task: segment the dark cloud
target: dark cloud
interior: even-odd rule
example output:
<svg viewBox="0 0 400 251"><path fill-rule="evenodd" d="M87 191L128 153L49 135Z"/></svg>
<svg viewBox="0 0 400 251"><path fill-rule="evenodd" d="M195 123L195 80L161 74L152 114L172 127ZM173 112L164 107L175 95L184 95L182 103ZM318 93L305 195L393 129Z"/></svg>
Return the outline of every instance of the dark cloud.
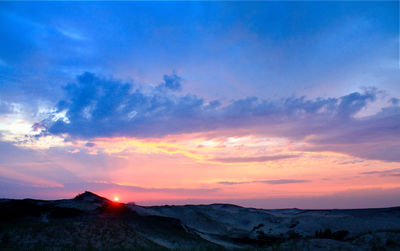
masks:
<svg viewBox="0 0 400 251"><path fill-rule="evenodd" d="M214 161L226 163L236 163L255 162L264 162L278 160L291 158L295 158L298 156L296 155L265 155L267 156L248 157L239 157L221 158L217 158L211 159Z"/></svg>
<svg viewBox="0 0 400 251"><path fill-rule="evenodd" d="M341 165L356 164L364 162L364 160L348 160L350 161L345 161L339 162L337 163Z"/></svg>
<svg viewBox="0 0 400 251"><path fill-rule="evenodd" d="M264 180L258 181L259 183L274 184L274 185L281 184L299 183L303 183L310 182L309 180L295 179L281 179L277 180Z"/></svg>
<svg viewBox="0 0 400 251"><path fill-rule="evenodd" d="M73 138L90 139L98 137L128 136L135 137L156 137L173 134L219 130L221 134L236 131L231 129L240 129L240 133L255 134L288 138L296 140L306 140L308 145L299 150L310 151L332 151L343 152L367 159L379 159L389 161L400 161L398 153L400 138L400 107L392 104L373 115L361 117L355 116L370 103L375 101L380 92L375 88L365 89L361 93L356 92L337 98L319 98L312 100L301 97L294 97L273 101L251 97L235 100L223 105L217 100L209 102L194 95L176 93L181 87L181 78L175 74L164 76L164 82L151 90L145 91L129 83L113 79L102 78L91 73L85 73L77 77L76 83L71 83L64 87L65 97L57 103L57 113L65 112L65 117L60 117L55 113L44 120L34 125L35 128L41 128L43 134L67 134ZM270 157L265 157L218 159L223 162L267 161Z"/></svg>
<svg viewBox="0 0 400 251"><path fill-rule="evenodd" d="M170 75L165 75L163 76L164 82L157 86L157 88L161 91L169 90L176 91L180 91L182 88L181 82L182 80L179 76L174 73Z"/></svg>
<svg viewBox="0 0 400 251"><path fill-rule="evenodd" d="M332 144L326 143L322 144L314 143L315 144L310 146L304 147L300 147L298 150L314 152L329 151L344 153L359 157L359 158L375 160L383 160L389 162L400 162L400 145L396 136L393 136L392 140L385 141L381 141L377 138L376 142L371 143L367 142L360 142L355 138L353 144L352 142L337 144Z"/></svg>
<svg viewBox="0 0 400 251"><path fill-rule="evenodd" d="M359 92L352 93L341 98L341 100L336 110L337 113L336 116L348 118L354 115L358 112L363 108L365 107L368 101L374 101L376 97L376 90L371 90L373 91L367 91L363 94L357 93Z"/></svg>
<svg viewBox="0 0 400 251"><path fill-rule="evenodd" d="M298 183L302 183L311 182L310 180L296 179L277 179L275 180L257 180L241 182L227 181L218 182L218 184L227 185L236 185L254 183L262 183L274 185L287 184Z"/></svg>
<svg viewBox="0 0 400 251"><path fill-rule="evenodd" d="M86 138L120 136L134 136L141 137L158 136L173 133L179 133L185 131L198 131L205 125L199 121L205 108L203 100L192 95L177 96L156 90L151 93L146 93L128 83L124 83L116 80L99 78L92 73L85 73L77 77L77 82L69 84L64 87L66 98L57 103L57 112L66 112L66 118L55 119L55 114L37 124L46 129L45 133L56 134L68 133L72 137ZM174 75L170 77L165 77L164 88L177 90L179 84L178 77Z"/></svg>
<svg viewBox="0 0 400 251"><path fill-rule="evenodd" d="M245 184L252 183L251 181L247 182L242 182L226 181L220 181L222 182L218 182L218 184L225 185L234 185Z"/></svg>
<svg viewBox="0 0 400 251"><path fill-rule="evenodd" d="M89 142L88 141L85 145L85 146L90 148L95 146L95 143Z"/></svg>
<svg viewBox="0 0 400 251"><path fill-rule="evenodd" d="M390 101L393 105L398 105L400 103L400 99L396 98L391 98Z"/></svg>
<svg viewBox="0 0 400 251"><path fill-rule="evenodd" d="M400 176L400 168L396 168L394 169L379 171L370 171L360 173L362 174L367 175L371 175L388 176L392 176L396 177Z"/></svg>

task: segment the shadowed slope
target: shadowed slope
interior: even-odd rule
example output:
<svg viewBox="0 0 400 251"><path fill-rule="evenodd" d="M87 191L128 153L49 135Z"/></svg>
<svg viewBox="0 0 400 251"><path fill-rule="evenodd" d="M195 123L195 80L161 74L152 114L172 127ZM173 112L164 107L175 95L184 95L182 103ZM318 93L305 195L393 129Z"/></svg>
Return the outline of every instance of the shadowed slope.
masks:
<svg viewBox="0 0 400 251"><path fill-rule="evenodd" d="M90 192L84 192L73 199L48 201L27 199L23 200L0 199L0 250L54 249L63 250L75 249L80 250L94 249L105 250L143 249L148 250L175 249L180 250L213 250L242 248L268 250L318 250L320 246L333 250L378 249L397 250L400 245L400 208L337 210L311 210L293 209L271 210L248 208L225 204L172 206L142 207L137 205L114 202Z"/></svg>

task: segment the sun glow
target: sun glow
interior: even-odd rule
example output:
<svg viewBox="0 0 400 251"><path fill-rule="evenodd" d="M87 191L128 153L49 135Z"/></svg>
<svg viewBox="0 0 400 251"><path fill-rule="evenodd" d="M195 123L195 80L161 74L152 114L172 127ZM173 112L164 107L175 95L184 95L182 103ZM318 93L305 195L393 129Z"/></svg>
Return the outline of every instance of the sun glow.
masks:
<svg viewBox="0 0 400 251"><path fill-rule="evenodd" d="M113 201L114 199L114 202L119 202L119 197L114 197Z"/></svg>

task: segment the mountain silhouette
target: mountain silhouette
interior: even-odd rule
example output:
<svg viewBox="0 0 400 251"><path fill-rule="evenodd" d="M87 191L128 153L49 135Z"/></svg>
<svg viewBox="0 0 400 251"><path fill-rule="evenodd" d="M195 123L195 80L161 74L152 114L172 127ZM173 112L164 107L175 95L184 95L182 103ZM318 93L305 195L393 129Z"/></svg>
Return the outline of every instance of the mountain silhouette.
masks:
<svg viewBox="0 0 400 251"><path fill-rule="evenodd" d="M332 210L315 210L289 209L271 210L248 208L227 204L143 207L138 205L113 202L92 192L86 191L72 199L57 200L11 199L0 199L0 250L86 250L90 249L103 250L130 250L134 249L147 250L228 250L232 249L265 250L321 250L321 246L325 250L399 250L400 244L400 207L372 209Z"/></svg>
<svg viewBox="0 0 400 251"><path fill-rule="evenodd" d="M84 193L78 195L73 199L77 201L95 202L100 203L109 202L111 201L107 199L89 191L85 191Z"/></svg>

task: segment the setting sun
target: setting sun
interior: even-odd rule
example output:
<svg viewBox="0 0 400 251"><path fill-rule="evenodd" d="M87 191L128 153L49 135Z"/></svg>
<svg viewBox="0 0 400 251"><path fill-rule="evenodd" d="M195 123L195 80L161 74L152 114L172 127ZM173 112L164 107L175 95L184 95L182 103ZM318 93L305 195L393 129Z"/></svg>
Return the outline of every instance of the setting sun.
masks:
<svg viewBox="0 0 400 251"><path fill-rule="evenodd" d="M112 199L116 202L119 202L119 197L114 197L114 199Z"/></svg>

